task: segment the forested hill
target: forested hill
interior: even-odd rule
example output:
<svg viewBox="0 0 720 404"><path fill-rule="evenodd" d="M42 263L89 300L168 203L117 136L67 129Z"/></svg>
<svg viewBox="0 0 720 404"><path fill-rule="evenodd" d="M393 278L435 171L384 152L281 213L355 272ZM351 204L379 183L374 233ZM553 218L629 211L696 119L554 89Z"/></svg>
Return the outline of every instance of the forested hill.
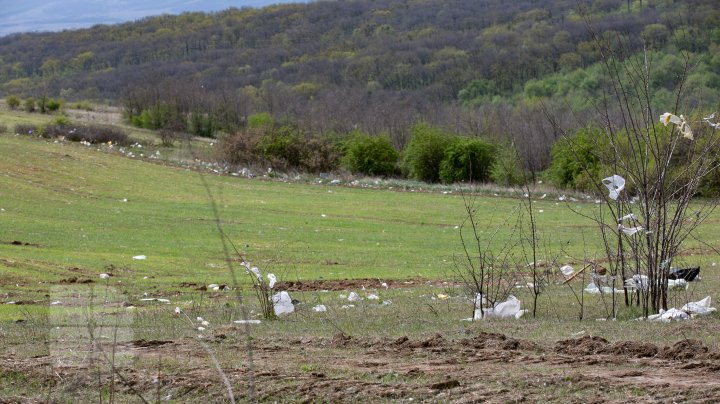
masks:
<svg viewBox="0 0 720 404"><path fill-rule="evenodd" d="M600 54L591 33L622 43L628 55L646 50L652 64L653 90L660 99L673 93L688 59L693 67L688 85L693 86L694 103L717 103L720 78L720 5L714 0L352 0L271 6L260 9L231 9L221 12L157 16L130 23L63 32L18 34L0 38L0 88L4 94L59 96L66 99L146 99L150 90L157 96L183 100L183 109L207 108L220 97L241 115L259 111L292 118L314 130L336 130L361 125L368 130L398 132L398 127L423 115L428 121L441 120L439 106L517 105L527 99L538 97L561 97L581 110L603 85L599 64Z"/></svg>

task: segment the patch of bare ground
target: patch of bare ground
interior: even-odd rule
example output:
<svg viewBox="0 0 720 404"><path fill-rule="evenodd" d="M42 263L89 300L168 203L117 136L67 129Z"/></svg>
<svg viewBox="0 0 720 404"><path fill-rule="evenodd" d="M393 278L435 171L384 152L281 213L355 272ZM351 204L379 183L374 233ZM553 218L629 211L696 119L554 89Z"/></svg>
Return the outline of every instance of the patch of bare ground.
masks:
<svg viewBox="0 0 720 404"><path fill-rule="evenodd" d="M456 339L449 339L439 334L417 339L402 337L394 339L358 338L339 332L330 338L298 338L266 340L253 340L253 381L258 401L345 402L404 401L493 402L545 401L566 402L641 402L674 401L712 402L720 400L720 356L696 340L681 340L668 346L659 347L649 343L629 341L609 342L596 336L558 341L549 347L499 334L482 332ZM176 341L158 340L136 340L117 348L134 359L118 367L125 381L118 381L116 389L130 395L134 390L150 398L158 395L182 402L192 402L200 398L221 401L227 392L206 351L194 340L189 338ZM5 356L0 361L0 367L5 372L20 372L42 384L72 388L91 386L98 381L97 367L90 364L58 365L54 357L17 358ZM251 370L245 350L245 339L234 329L228 328L204 339L218 359L235 392L236 398L247 399Z"/></svg>
<svg viewBox="0 0 720 404"><path fill-rule="evenodd" d="M424 285L440 287L447 286L448 282L426 280L428 279L414 279L394 280L390 279L386 280L374 279L354 279L332 280L307 280L279 282L276 288L290 292L299 291L319 291L323 290L334 291L344 291L365 288L371 289L394 288L412 288Z"/></svg>

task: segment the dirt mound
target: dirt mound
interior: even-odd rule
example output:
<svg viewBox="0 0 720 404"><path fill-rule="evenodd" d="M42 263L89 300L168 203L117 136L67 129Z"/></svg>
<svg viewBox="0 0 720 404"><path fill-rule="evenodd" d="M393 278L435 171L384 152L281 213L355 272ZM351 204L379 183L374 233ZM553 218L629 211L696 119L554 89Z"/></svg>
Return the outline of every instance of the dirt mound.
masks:
<svg viewBox="0 0 720 404"><path fill-rule="evenodd" d="M435 335L427 339L419 341L411 342L407 345L413 348L422 348L441 347L446 345L447 341L439 334L435 334Z"/></svg>
<svg viewBox="0 0 720 404"><path fill-rule="evenodd" d="M353 337L347 335L342 332L339 332L334 335L332 340L331 343L332 346L345 346L349 345L352 341Z"/></svg>
<svg viewBox="0 0 720 404"><path fill-rule="evenodd" d="M633 341L621 341L613 344L606 349L607 353L611 353L616 355L620 355L639 358L650 357L654 357L659 351L658 347L653 344Z"/></svg>
<svg viewBox="0 0 720 404"><path fill-rule="evenodd" d="M508 337L502 334L494 333L480 332L480 333L471 338L464 338L458 341L460 345L477 349L492 349L509 350L532 349L538 349L537 345L531 342Z"/></svg>
<svg viewBox="0 0 720 404"><path fill-rule="evenodd" d="M140 339L138 340L132 341L132 345L139 347L149 348L173 343L173 341L163 340L150 340Z"/></svg>
<svg viewBox="0 0 720 404"><path fill-rule="evenodd" d="M684 360L704 356L708 351L708 349L701 341L692 339L687 339L677 342L673 346L664 347L657 356L664 359L679 360Z"/></svg>
<svg viewBox="0 0 720 404"><path fill-rule="evenodd" d="M607 352L608 348L608 341L601 337L585 336L580 338L574 339L561 340L556 342L555 350L556 352L570 355L578 355L578 356L599 354Z"/></svg>
<svg viewBox="0 0 720 404"><path fill-rule="evenodd" d="M94 283L94 281L90 279L86 279L75 277L73 276L59 281L60 284L72 284L76 283L81 284Z"/></svg>

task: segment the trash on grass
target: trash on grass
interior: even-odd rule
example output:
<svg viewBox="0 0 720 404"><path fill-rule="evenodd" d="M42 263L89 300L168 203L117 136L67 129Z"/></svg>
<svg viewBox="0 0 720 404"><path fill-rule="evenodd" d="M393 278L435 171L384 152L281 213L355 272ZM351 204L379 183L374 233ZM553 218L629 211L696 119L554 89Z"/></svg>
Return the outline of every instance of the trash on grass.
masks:
<svg viewBox="0 0 720 404"><path fill-rule="evenodd" d="M347 299L349 301L359 301L363 299L355 292L350 292L350 293Z"/></svg>
<svg viewBox="0 0 720 404"><path fill-rule="evenodd" d="M320 304L313 307L313 311L318 312L326 312L327 310L326 306L321 304Z"/></svg>
<svg viewBox="0 0 720 404"><path fill-rule="evenodd" d="M501 318L514 318L518 319L528 310L521 310L521 302L511 294L505 302L497 303L491 308L487 308L483 309L476 304L476 309L474 313L474 319Z"/></svg>
<svg viewBox="0 0 720 404"><path fill-rule="evenodd" d="M690 268L672 268L668 275L668 279L672 280L677 279L683 279L689 282L693 281L697 278L699 279L698 275L700 271L700 267L694 267Z"/></svg>
<svg viewBox="0 0 720 404"><path fill-rule="evenodd" d="M273 288L277 280L275 275L271 273L268 273L267 278L268 276L268 286L271 290Z"/></svg>
<svg viewBox="0 0 720 404"><path fill-rule="evenodd" d="M98 276L102 279L109 279L110 277L110 275L106 273L102 273Z"/></svg>
<svg viewBox="0 0 720 404"><path fill-rule="evenodd" d="M261 322L261 320L235 320L234 323L237 324L260 324Z"/></svg>
<svg viewBox="0 0 720 404"><path fill-rule="evenodd" d="M162 303L170 303L170 301L169 299L161 298L143 298L139 300L142 301L156 301Z"/></svg>
<svg viewBox="0 0 720 404"><path fill-rule="evenodd" d="M379 296L376 294L369 294L368 296L367 294L367 299L372 300L379 300Z"/></svg>
<svg viewBox="0 0 720 404"><path fill-rule="evenodd" d="M716 308L710 307L711 303L711 298L712 297L708 296L703 299L699 301L695 302L690 302L684 305L681 310L686 311L692 315L703 315L711 313L716 311Z"/></svg>
<svg viewBox="0 0 720 404"><path fill-rule="evenodd" d="M284 314L291 313L294 311L294 306L291 299L289 295L286 291L282 291L272 296L272 299L274 311L277 316Z"/></svg>
<svg viewBox="0 0 720 404"><path fill-rule="evenodd" d="M569 265L565 265L559 268L562 274L566 277L570 276L575 272L573 267Z"/></svg>
<svg viewBox="0 0 720 404"><path fill-rule="evenodd" d="M622 231L625 235L631 236L638 232L643 230L644 229L642 226L630 227L625 227L624 225L620 224L618 226L618 230Z"/></svg>
<svg viewBox="0 0 720 404"><path fill-rule="evenodd" d="M146 256L144 255L136 255L138 256L133 256L132 259L135 260L146 260Z"/></svg>

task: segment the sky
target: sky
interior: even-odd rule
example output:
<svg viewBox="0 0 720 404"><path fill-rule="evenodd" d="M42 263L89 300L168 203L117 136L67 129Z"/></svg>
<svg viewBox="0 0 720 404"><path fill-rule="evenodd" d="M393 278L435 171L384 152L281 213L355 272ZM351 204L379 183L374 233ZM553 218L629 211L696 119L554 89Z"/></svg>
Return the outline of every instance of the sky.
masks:
<svg viewBox="0 0 720 404"><path fill-rule="evenodd" d="M245 7L263 7L271 4L304 2L308 0L0 0L0 37L13 33L27 32L60 31L66 29L73 29L89 27L98 24L112 24L136 20L146 17L163 14L177 14L187 11L219 11L232 7L240 8Z"/></svg>

